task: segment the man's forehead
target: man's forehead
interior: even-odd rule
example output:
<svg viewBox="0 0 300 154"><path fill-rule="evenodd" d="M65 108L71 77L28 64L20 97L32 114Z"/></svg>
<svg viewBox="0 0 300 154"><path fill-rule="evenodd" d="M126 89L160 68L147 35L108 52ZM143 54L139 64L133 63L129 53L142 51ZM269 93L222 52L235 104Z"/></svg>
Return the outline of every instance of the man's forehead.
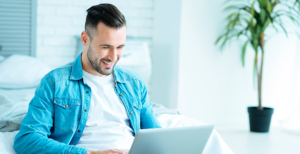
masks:
<svg viewBox="0 0 300 154"><path fill-rule="evenodd" d="M94 37L96 40L101 42L104 43L108 41L114 41L122 43L126 40L126 28L125 26L120 28L109 27L103 24L102 23L99 27L98 25L96 30L95 28L94 35L95 33Z"/></svg>

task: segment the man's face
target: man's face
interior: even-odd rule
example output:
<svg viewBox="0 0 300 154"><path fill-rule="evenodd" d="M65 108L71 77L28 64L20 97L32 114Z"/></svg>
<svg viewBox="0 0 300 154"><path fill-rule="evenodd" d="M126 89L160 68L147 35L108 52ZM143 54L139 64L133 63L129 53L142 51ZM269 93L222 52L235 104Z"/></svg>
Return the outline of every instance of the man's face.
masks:
<svg viewBox="0 0 300 154"><path fill-rule="evenodd" d="M89 42L89 43L87 51L87 55L88 59L92 66L96 71L102 75L110 75L112 72L114 67L118 61L122 56L126 38L126 28L124 25L121 29L113 28L109 27L104 24L101 21L97 26L97 30L94 30L94 33L93 40Z"/></svg>

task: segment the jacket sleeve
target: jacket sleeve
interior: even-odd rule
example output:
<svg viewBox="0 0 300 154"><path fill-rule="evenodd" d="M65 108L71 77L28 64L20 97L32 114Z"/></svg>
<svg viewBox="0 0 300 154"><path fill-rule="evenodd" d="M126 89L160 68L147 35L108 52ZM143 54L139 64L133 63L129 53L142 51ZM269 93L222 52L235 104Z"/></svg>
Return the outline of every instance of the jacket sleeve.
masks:
<svg viewBox="0 0 300 154"><path fill-rule="evenodd" d="M70 145L56 141L50 138L48 138L51 134L50 130L53 126L54 108L53 102L54 94L54 86L50 79L49 75L46 75L42 80L40 84L36 90L35 95L29 104L28 112L21 124L20 130L18 134L16 135L14 143L14 148L18 154L26 154L30 153L31 154L38 153L51 154L55 153L64 154L70 154L74 153L79 154L83 154L87 153L88 149L81 148L76 146Z"/></svg>
<svg viewBox="0 0 300 154"><path fill-rule="evenodd" d="M153 111L152 104L149 98L146 85L145 84L142 80L141 82L141 86L142 90L141 91L141 100L142 104L141 117L141 129L158 128L162 128Z"/></svg>

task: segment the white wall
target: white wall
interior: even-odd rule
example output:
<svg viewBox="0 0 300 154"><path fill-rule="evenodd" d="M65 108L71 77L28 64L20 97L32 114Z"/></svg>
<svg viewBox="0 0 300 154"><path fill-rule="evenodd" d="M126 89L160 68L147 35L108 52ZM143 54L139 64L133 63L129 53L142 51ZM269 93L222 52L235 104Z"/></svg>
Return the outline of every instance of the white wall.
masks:
<svg viewBox="0 0 300 154"><path fill-rule="evenodd" d="M300 127L300 125L298 124L299 114L296 121L296 119L290 120L294 118L292 114L299 113L300 105L300 47L300 40L294 34L290 34L288 38L282 33L277 35L268 42L267 41L266 49L267 53L266 54L264 71L263 84L263 100L264 105L274 107L275 109L273 117L273 125L283 124L287 121L295 124L293 126L298 125L298 132Z"/></svg>
<svg viewBox="0 0 300 154"><path fill-rule="evenodd" d="M37 57L41 59L54 68L65 64L74 60L76 47L76 41L75 36L79 36L84 29L84 26L86 14L86 10L93 5L104 3L111 3L118 7L125 16L127 21L127 30L128 36L147 38L151 40L152 39L153 23L153 8L154 4L153 0L132 0L128 1L122 0L38 0L38 14L37 37Z"/></svg>
<svg viewBox="0 0 300 154"><path fill-rule="evenodd" d="M225 15L221 12L223 0L214 1L206 0L186 0L182 2L180 37L179 64L178 79L178 105L179 109L183 114L207 123L219 125L238 124L248 124L248 119L247 106L255 106L258 104L256 86L253 86L253 69L254 53L250 46L246 55L246 65L243 69L241 62L241 49L243 41L239 40L233 43L221 52L219 48L214 45L215 40L223 31ZM265 62L263 84L263 105L274 107L275 111L273 118L273 124L279 120L280 112L285 112L280 109L280 104L287 103L282 94L285 90L277 85L286 85L285 81L291 77L291 74L284 78L279 78L275 76L277 67L283 65L282 71L286 67L293 64L285 65L279 57L285 54L292 55L290 52L295 53L296 48L294 47L297 43L294 38L287 39L281 34L268 41L266 47ZM291 56L286 56L285 61L296 60ZM293 84L289 81L288 84ZM280 102L278 100L285 100Z"/></svg>
<svg viewBox="0 0 300 154"><path fill-rule="evenodd" d="M181 0L156 0L154 7L154 16L153 39L152 61L153 67L152 71L151 94L151 101L162 104L167 107L172 108L177 108L177 102L178 74L178 59L179 51L180 29L180 22Z"/></svg>
<svg viewBox="0 0 300 154"><path fill-rule="evenodd" d="M179 69L178 106L182 113L188 116L193 117L204 122L215 124L232 123L240 119L246 119L246 105L256 105L256 94L253 89L252 78L252 69L251 52L248 52L246 56L251 58L246 60L246 67L243 69L240 58L240 50L241 46L237 43L233 44L222 52L214 44L217 37L221 34L225 16L221 13L222 7L222 1L196 0L186 0L182 2L181 27L179 61Z"/></svg>

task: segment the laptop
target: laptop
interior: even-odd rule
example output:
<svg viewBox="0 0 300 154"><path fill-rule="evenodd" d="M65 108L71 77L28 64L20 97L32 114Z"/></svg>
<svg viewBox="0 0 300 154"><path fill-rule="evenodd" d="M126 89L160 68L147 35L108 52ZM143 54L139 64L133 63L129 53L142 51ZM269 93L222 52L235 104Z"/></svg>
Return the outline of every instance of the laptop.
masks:
<svg viewBox="0 0 300 154"><path fill-rule="evenodd" d="M133 143L129 151L129 154L202 154L203 151L212 132L214 127L213 125L205 125L201 126L184 127L170 128L146 129L141 129L137 132Z"/></svg>

